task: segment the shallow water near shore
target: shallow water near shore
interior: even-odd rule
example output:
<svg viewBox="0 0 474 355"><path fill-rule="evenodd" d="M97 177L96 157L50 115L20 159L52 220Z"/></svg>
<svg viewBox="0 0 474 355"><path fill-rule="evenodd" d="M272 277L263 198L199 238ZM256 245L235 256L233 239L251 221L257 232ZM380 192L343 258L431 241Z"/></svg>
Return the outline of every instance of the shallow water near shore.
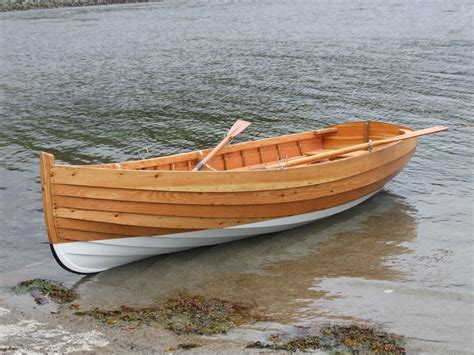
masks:
<svg viewBox="0 0 474 355"><path fill-rule="evenodd" d="M230 2L173 2L0 13L0 299L4 308L21 309L29 306L6 291L19 281L38 277L65 282L79 292L81 309L153 304L182 291L250 303L275 322L260 329L241 327L218 339L229 341L234 339L257 340L273 328L310 327L321 322L347 320L375 324L411 338L413 350L431 352L470 352L473 347L473 161L472 138L474 126L472 96L474 90L472 5L462 1L416 4L407 1L387 2L278 2L264 3ZM73 164L121 161L147 155L166 155L214 145L238 117L250 120L253 125L239 136L239 141L301 131L350 120L381 120L419 128L446 124L450 131L418 140L417 152L403 172L370 200L339 215L295 230L148 259L88 277L69 274L57 265L50 252L42 218L38 152L44 150L55 154L60 162Z"/></svg>

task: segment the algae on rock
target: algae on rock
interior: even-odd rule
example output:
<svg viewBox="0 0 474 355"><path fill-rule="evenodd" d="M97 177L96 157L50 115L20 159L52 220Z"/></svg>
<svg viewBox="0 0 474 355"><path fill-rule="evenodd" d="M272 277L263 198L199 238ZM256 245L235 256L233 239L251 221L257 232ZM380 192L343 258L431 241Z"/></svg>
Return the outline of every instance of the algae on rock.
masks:
<svg viewBox="0 0 474 355"><path fill-rule="evenodd" d="M78 296L75 291L65 287L62 283L50 280L40 279L35 279L19 282L12 290L18 293L22 293L31 292L36 290L58 303L67 303L71 302L77 298Z"/></svg>
<svg viewBox="0 0 474 355"><path fill-rule="evenodd" d="M232 327L261 318L250 313L251 307L246 305L233 303L216 298L207 298L197 295L192 295L183 293L176 298L172 298L155 306L143 307L136 307L122 306L115 310L102 310L97 308L87 311L75 312L76 315L90 316L100 321L105 324L114 324L118 322L132 322L136 321L145 323L156 322L161 324L166 328L178 334L187 334L191 333L205 335L225 333Z"/></svg>

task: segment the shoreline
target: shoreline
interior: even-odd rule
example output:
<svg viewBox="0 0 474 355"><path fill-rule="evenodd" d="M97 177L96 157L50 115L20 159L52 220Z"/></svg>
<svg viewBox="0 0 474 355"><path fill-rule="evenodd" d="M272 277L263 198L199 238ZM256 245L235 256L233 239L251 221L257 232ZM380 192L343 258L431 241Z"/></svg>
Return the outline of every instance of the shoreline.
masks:
<svg viewBox="0 0 474 355"><path fill-rule="evenodd" d="M0 1L0 12L24 11L31 10L50 9L72 7L81 7L100 6L109 5L128 4L139 3L162 2L162 0L42 0L6 1Z"/></svg>
<svg viewBox="0 0 474 355"><path fill-rule="evenodd" d="M87 311L79 295L75 295L78 299L59 299L45 295L47 302L43 303L25 289L21 292L4 289L0 294L0 332L5 335L0 337L0 350L21 352L38 351L47 353L59 351L64 353L90 351L119 353L133 351L178 353L191 349L196 353L259 353L270 350L277 355L297 350L302 351L312 350L321 353L333 350L365 349L368 344L377 349L392 344L396 353L405 354L405 340L403 336L387 333L374 324L365 323L358 325L345 322L331 322L323 321L304 326L277 322L270 319L259 319L254 317L238 319L238 314L243 315L247 310L237 308L227 301L199 296L182 295L180 299L169 299L163 304L172 307L165 311L171 323L165 323L152 317L153 313L147 308L121 306L118 311L104 311L97 308ZM330 336L333 341L326 344L321 342L328 336L320 337L324 328L335 332ZM183 323L183 316L197 328L189 327L189 323ZM198 314L196 318L189 317L189 312ZM226 316L231 317L225 328ZM350 334L351 339L348 343L346 339ZM411 349L418 346L410 344ZM352 334L353 330L361 334ZM213 307L212 302L216 303L217 307Z"/></svg>
<svg viewBox="0 0 474 355"><path fill-rule="evenodd" d="M139 313L140 317L133 319L134 313L122 313L123 318L111 319L121 315L116 312L109 312L112 318L102 318L84 317L79 313L90 313L86 300L82 299L84 290L76 284L70 286L79 292L78 300L57 303L48 297L49 302L42 304L36 302L32 294L12 292L6 288L0 289L0 335L0 351L17 352L94 352L119 353L140 352L181 353L191 349L193 354L211 354L234 353L259 354L265 353L286 354L290 351L309 351L319 354L343 350L343 354L348 352L344 345L364 348L369 345L381 346L380 352L387 346L401 344L401 348L386 348L394 351L387 351L398 354L413 353L445 353L470 354L469 350L461 345L454 346L443 341L411 336L403 332L392 333L391 326L377 322L342 316L330 319L321 316L309 323L298 323L267 319L255 319L232 325L230 329L223 332L218 331L213 334L202 334L192 331L178 332L159 322L146 319L150 312ZM325 334L324 329L335 330L334 334ZM122 306L121 309L132 310L140 308L130 308ZM91 312L100 313L100 309L94 308ZM319 334L324 336L315 338Z"/></svg>

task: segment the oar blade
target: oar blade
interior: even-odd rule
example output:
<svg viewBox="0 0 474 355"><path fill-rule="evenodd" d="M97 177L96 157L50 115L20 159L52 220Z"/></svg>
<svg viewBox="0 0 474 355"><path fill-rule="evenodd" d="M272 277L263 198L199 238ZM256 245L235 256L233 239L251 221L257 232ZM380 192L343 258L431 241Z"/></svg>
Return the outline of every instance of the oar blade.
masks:
<svg viewBox="0 0 474 355"><path fill-rule="evenodd" d="M419 136L431 134L440 132L448 130L448 127L442 126L435 126L433 127L424 129L417 131L413 131L413 133L418 135Z"/></svg>
<svg viewBox="0 0 474 355"><path fill-rule="evenodd" d="M229 136L233 138L239 134L244 130L251 125L251 122L246 121L244 120L240 120L239 118L229 130L227 134Z"/></svg>

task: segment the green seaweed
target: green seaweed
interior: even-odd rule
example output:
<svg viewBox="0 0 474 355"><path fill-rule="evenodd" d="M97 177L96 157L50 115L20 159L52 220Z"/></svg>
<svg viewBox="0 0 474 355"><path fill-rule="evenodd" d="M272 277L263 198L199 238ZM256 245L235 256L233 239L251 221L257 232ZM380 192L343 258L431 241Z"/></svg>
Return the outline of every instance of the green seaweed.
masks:
<svg viewBox="0 0 474 355"><path fill-rule="evenodd" d="M67 303L71 302L77 298L78 296L76 292L72 290L65 287L62 283L54 281L42 279L33 279L20 282L12 289L17 293L23 293L30 292L34 290L38 290L42 294L48 297L54 301L58 303Z"/></svg>
<svg viewBox="0 0 474 355"><path fill-rule="evenodd" d="M143 322L148 324L152 321L158 321L160 314L159 309L155 307L136 308L125 306L120 306L120 308L116 310L102 310L98 308L93 309L88 311L80 311L73 313L81 316L89 316L94 318L104 324L114 324L120 321L125 322L135 322L133 321Z"/></svg>
<svg viewBox="0 0 474 355"><path fill-rule="evenodd" d="M247 345L248 348L254 348L292 351L290 352L309 350L322 350L345 354L373 353L394 354L405 354L404 341L403 337L374 328L354 324L352 325L333 325L322 328L318 334L294 337L283 342L279 336L274 336L270 337L268 342L262 342L258 341Z"/></svg>
<svg viewBox="0 0 474 355"><path fill-rule="evenodd" d="M175 299L170 299L161 305L162 321L167 328L179 334L193 333L211 335L211 334L226 333L231 327L242 324L252 319L249 307L241 304L236 304L216 298L205 298L201 296L193 295L183 294Z"/></svg>
<svg viewBox="0 0 474 355"><path fill-rule="evenodd" d="M231 327L245 323L257 319L250 311L250 307L242 304L237 304L216 298L206 298L198 295L182 294L178 297L169 299L162 303L155 306L145 307L136 307L122 306L118 309L114 310L102 310L97 308L87 311L74 312L76 315L85 316L90 316L98 320L104 324L114 324L118 322L142 322L148 324L151 322L157 322L162 324L168 329L178 334L187 334L191 333L203 335L209 335L222 333L226 333Z"/></svg>
<svg viewBox="0 0 474 355"><path fill-rule="evenodd" d="M312 336L308 335L308 336L299 337L295 337L285 342L282 342L274 340L271 342L262 342L258 341L247 345L247 348L253 348L268 349L279 350L294 351L312 349L319 349L320 347L319 336Z"/></svg>
<svg viewBox="0 0 474 355"><path fill-rule="evenodd" d="M404 343L403 337L394 334L388 333L376 328L354 325L334 325L323 328L320 333L324 336L333 338L351 350L368 351L378 353L405 354Z"/></svg>
<svg viewBox="0 0 474 355"><path fill-rule="evenodd" d="M180 349L186 350L196 348L201 346L201 344L193 343L181 343L176 346Z"/></svg>

